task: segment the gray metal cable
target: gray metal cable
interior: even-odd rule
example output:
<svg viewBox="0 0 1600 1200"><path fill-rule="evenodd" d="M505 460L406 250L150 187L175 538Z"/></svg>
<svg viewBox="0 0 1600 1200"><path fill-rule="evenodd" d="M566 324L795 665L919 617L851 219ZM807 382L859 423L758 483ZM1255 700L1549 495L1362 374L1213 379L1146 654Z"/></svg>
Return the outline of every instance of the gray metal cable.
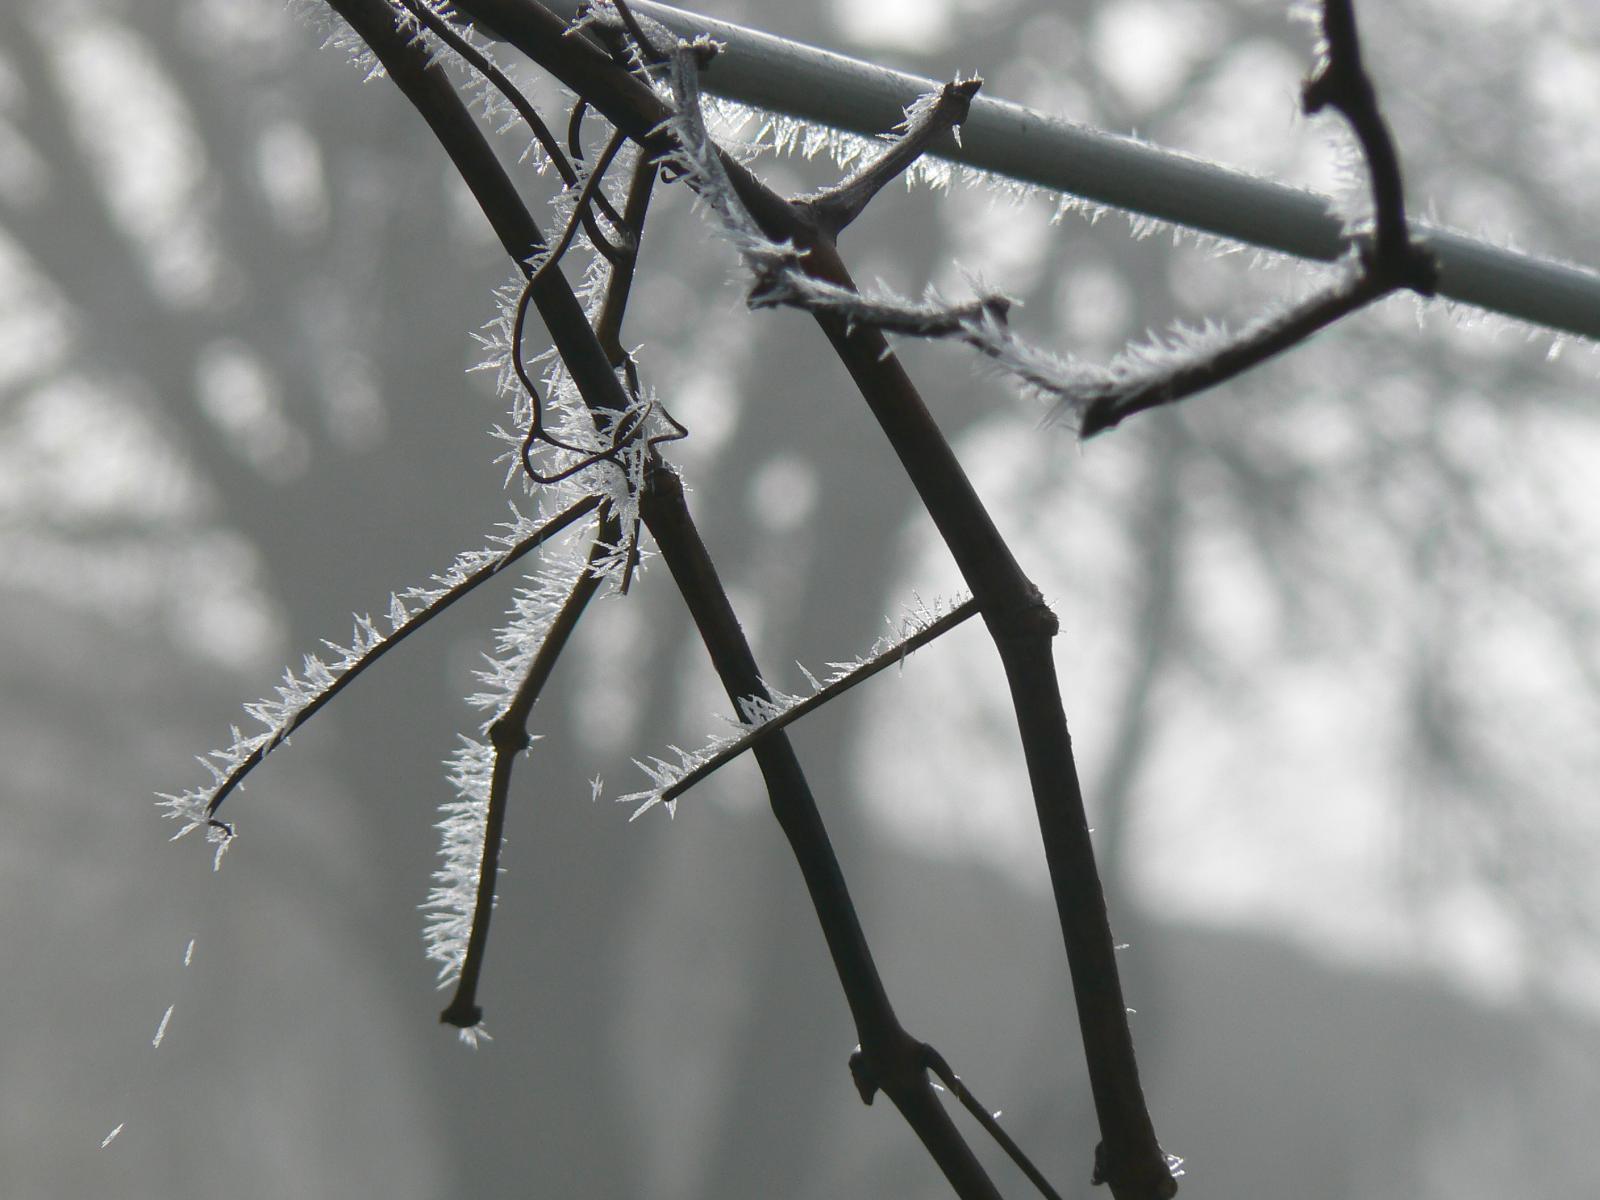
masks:
<svg viewBox="0 0 1600 1200"><path fill-rule="evenodd" d="M1105 133L981 94L973 103L958 146L950 141L935 151L940 157L1031 184L1301 258L1332 261L1349 247L1325 197L1127 138ZM726 45L704 75L705 90L748 105L868 136L893 127L912 100L940 86L938 82L646 0L631 0L630 7L686 37L705 32ZM1440 262L1440 295L1554 330L1600 340L1600 273L1492 245L1414 220L1412 230L1434 250ZM547 7L570 19L579 0L543 0Z"/></svg>

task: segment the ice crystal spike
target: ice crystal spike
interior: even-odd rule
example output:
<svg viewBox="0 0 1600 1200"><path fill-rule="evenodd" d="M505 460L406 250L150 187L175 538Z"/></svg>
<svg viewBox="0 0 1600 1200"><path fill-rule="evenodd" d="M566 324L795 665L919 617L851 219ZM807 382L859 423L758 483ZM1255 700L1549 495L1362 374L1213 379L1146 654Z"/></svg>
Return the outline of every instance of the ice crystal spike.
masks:
<svg viewBox="0 0 1600 1200"><path fill-rule="evenodd" d="M169 1004L160 1021L151 1043L153 1048L159 1048L164 1040L172 1016L175 1009L175 1004Z"/></svg>

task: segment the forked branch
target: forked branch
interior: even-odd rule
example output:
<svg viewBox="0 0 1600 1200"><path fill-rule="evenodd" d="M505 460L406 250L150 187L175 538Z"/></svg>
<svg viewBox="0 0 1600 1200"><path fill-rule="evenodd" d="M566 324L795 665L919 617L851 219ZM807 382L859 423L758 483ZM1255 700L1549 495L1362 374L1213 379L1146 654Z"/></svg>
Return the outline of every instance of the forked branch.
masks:
<svg viewBox="0 0 1600 1200"><path fill-rule="evenodd" d="M919 1043L902 1029L890 1006L815 803L786 737L780 732L755 750L775 815L793 847L852 1012L872 1076L896 1103L960 1196L987 1199L998 1194L929 1086ZM329 0L380 58L391 78L429 123L515 261L525 263L545 246L545 239L457 96L434 64L394 30L393 10L385 0ZM731 697L761 692L761 676L688 512L677 477L652 455L639 508L689 606L719 675ZM630 404L605 351L561 274L550 271L531 283L530 295L578 389L598 420L616 419ZM651 92L583 39L568 39L560 22L543 25L556 59L576 58L640 96ZM631 124L619 125L648 146L660 142ZM509 11L493 27L506 34L519 17ZM553 22L545 9L519 8L519 14ZM593 104L597 93L579 89ZM594 104L610 118L606 103Z"/></svg>

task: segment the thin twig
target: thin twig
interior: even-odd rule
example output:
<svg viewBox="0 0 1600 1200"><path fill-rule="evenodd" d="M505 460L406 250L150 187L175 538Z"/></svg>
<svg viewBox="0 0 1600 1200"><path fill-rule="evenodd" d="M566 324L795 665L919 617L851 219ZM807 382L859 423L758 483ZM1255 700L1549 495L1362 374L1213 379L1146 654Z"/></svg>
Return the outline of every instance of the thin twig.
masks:
<svg viewBox="0 0 1600 1200"><path fill-rule="evenodd" d="M935 1047L925 1043L923 1049L929 1067L1005 1152L1047 1200L1062 1200L1061 1196L999 1123L997 1114L982 1105Z"/></svg>
<svg viewBox="0 0 1600 1200"><path fill-rule="evenodd" d="M495 63L474 46L433 9L428 0L398 0L407 10L489 82L514 109L544 150L566 186L571 187L577 180L577 172L562 150L557 140L538 112L523 94Z"/></svg>
<svg viewBox="0 0 1600 1200"><path fill-rule="evenodd" d="M650 799L638 812L658 804L670 804L699 782L769 737L820 708L844 693L890 667L902 663L907 656L935 640L979 612L976 600L969 599L905 640L895 643L859 666L822 687L812 695L755 726L713 754L667 787L651 794ZM623 803L640 797L636 794L618 798Z"/></svg>
<svg viewBox="0 0 1600 1200"><path fill-rule="evenodd" d="M1393 277L1391 286L1410 288L1428 297L1434 294L1438 269L1432 254L1412 242L1407 224L1399 156L1378 102L1376 91L1364 67L1352 0L1324 0L1322 26L1327 52L1323 65L1303 86L1302 103L1308 115L1330 106L1339 110L1355 133L1366 159L1373 198L1376 237L1366 259L1369 273Z"/></svg>
<svg viewBox="0 0 1600 1200"><path fill-rule="evenodd" d="M863 1071L887 1092L963 1200L998 1200L996 1189L928 1085L916 1041L900 1025L890 1005L815 802L786 737L779 734L755 751L775 814L792 844L861 1039ZM477 127L463 113L459 96L403 39L395 38L387 7L376 0L329 0L369 45L439 139L510 253L519 263L545 244L543 236ZM689 604L714 665L731 697L762 691L761 675L689 515L677 477L653 458L640 507L665 562ZM582 76L575 90L649 149L662 147L666 138L654 132L664 112L649 89L583 40L568 37L565 26L540 6L472 4L463 9L529 51L528 30L536 31L537 60L555 62L563 82ZM559 273L549 273L533 290L533 301L579 391L598 418L625 413L630 402L571 289ZM647 109L614 103L618 93L655 108L655 120Z"/></svg>
<svg viewBox="0 0 1600 1200"><path fill-rule="evenodd" d="M1098 395L1083 387L1071 402L1080 412L1078 433L1085 440L1113 428L1130 415L1175 403L1226 382L1294 347L1316 333L1394 289L1369 272L1362 272L1278 315L1247 328L1229 342L1208 355L1179 361L1173 369L1109 388Z"/></svg>
<svg viewBox="0 0 1600 1200"><path fill-rule="evenodd" d="M860 1045L849 1064L863 1100L870 1103L877 1089L888 1094L963 1200L998 1200L999 1193L928 1085L920 1045L901 1025L889 1001L824 824L787 734L779 731L754 747L755 758L767 787L771 807L802 874L860 1038ZM732 702L747 696L770 698L741 627L685 503L681 480L666 465L657 463L648 476L640 507Z"/></svg>
<svg viewBox="0 0 1600 1200"><path fill-rule="evenodd" d="M266 756L329 703L347 686L390 650L466 595L597 507L600 498L588 496L574 504L445 591L439 598L413 614L365 652L314 699L273 732L273 736L246 756L226 774L214 790L205 808L205 817L212 826L232 835L232 827L214 816L228 796Z"/></svg>
<svg viewBox="0 0 1600 1200"><path fill-rule="evenodd" d="M984 613L1008 676L1074 984L1079 1023L1103 1139L1096 1152L1116 1200L1159 1200L1176 1192L1169 1161L1157 1140L1139 1080L1110 930L1050 648L1057 621L1011 553L954 454L880 330L822 311L813 313L883 429ZM709 198L711 208L756 223L738 230L760 252L758 237L775 249L787 241L807 274L835 287L855 289L831 239L818 237L816 226L725 155L710 150L695 160L730 182L729 194ZM537 30L501 23L502 31L552 69L583 80L585 94L621 127L629 127L628 104L641 105L630 120L647 132L662 126L661 101L598 78L600 73L548 54L540 56L544 37ZM674 68L674 85L684 91L695 87L688 72ZM704 147L685 148L686 157L700 154Z"/></svg>
<svg viewBox="0 0 1600 1200"><path fill-rule="evenodd" d="M516 757L532 743L527 728L529 716L585 609L605 579L600 565L615 549L617 524L607 508L599 520L587 563L574 582L569 596L551 623L519 686L502 712L489 726L489 738L494 754L479 878L469 938L453 997L440 1016L440 1022L471 1030L482 1022L483 1011L476 998L484 959L493 909L510 782Z"/></svg>
<svg viewBox="0 0 1600 1200"><path fill-rule="evenodd" d="M798 199L797 203L810 208L829 235L835 237L859 216L867 204L883 187L908 169L931 148L942 133L958 131L983 81L978 78L950 82L915 105L908 113L903 133L880 155L837 185Z"/></svg>

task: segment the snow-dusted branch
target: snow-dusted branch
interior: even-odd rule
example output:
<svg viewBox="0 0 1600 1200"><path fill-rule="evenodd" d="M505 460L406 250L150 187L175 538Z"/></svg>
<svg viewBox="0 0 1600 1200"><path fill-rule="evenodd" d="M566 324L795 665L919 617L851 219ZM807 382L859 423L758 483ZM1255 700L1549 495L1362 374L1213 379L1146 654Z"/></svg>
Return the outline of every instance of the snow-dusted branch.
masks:
<svg viewBox="0 0 1600 1200"><path fill-rule="evenodd" d="M949 133L959 142L959 130L982 83L980 78L954 81L919 98L908 108L899 134L883 152L837 185L798 199L798 203L810 209L822 228L834 237L856 219L873 197L888 183L902 175L925 153L930 151L941 134Z"/></svg>
<svg viewBox="0 0 1600 1200"><path fill-rule="evenodd" d="M921 608L905 617L898 636L880 638L867 655L850 662L829 663L830 673L824 682L801 667L813 689L811 696L790 695L768 686L767 695L742 697L739 702L740 717L733 722L738 732L714 737L700 751L691 754L673 746L680 760L675 764L654 756L648 762L634 761L652 779L653 788L617 797L618 803L636 804L631 820L660 804L672 810L677 798L721 767L750 750L761 741L793 723L933 641L979 612L976 600L969 599L942 613L939 605Z"/></svg>
<svg viewBox="0 0 1600 1200"><path fill-rule="evenodd" d="M452 999L440 1015L441 1022L456 1026L470 1045L482 1037L482 1009L476 999L494 903L509 790L515 759L533 743L526 726L533 708L581 616L608 576L613 576L619 530L615 515L607 510L597 524L587 558L549 564L516 598L509 624L499 635L499 652L479 676L487 689L468 700L493 713L482 729L485 740L466 738L450 762L450 780L458 798L442 806L441 865L423 908L430 916L424 935L429 958L439 963L440 986L456 985Z"/></svg>
<svg viewBox="0 0 1600 1200"><path fill-rule="evenodd" d="M706 129L700 75L716 51L710 40L680 41L669 64L675 114L668 122L680 146L675 162L688 176L755 278L748 300L752 306L789 305L897 334L961 340L985 355L997 369L1052 403L1051 419L1072 424L1084 439L1109 429L1132 414L1173 403L1220 384L1288 350L1339 319L1400 287L1431 296L1438 271L1431 253L1410 240L1404 216L1398 160L1361 62L1349 0L1330 0L1324 12L1328 60L1305 88L1308 110L1331 104L1345 115L1360 138L1370 165L1378 222L1377 236L1362 243L1357 271L1295 306L1259 317L1236 335L1210 322L1200 331L1177 328L1168 340L1132 346L1105 368L1060 355L1019 338L1007 323L1009 304L1003 297L986 296L963 305L948 305L932 294L920 303L886 293L865 293L817 278L805 269L796 246L767 237L746 207L725 170L720 150ZM900 173L929 145L934 132L955 128L965 116L976 88L972 82L948 84L907 109L906 136L884 155L832 191L794 202L816 218L822 234L830 238L882 184L889 170Z"/></svg>
<svg viewBox="0 0 1600 1200"><path fill-rule="evenodd" d="M1360 249L1369 274L1392 276L1394 286L1409 287L1424 295L1433 295L1439 267L1432 253L1413 242L1407 224L1399 156L1378 102L1376 90L1364 66L1352 0L1324 0L1322 7L1322 62L1302 89L1302 105L1308 116L1331 106L1340 112L1359 140L1367 164L1374 205L1375 236L1371 244Z"/></svg>
<svg viewBox="0 0 1600 1200"><path fill-rule="evenodd" d="M981 95L974 100L961 143L947 143L935 149L941 174L955 173L1073 198L1073 206L1116 209L1271 251L1320 262L1337 262L1353 243L1330 198L1130 137L1108 133L997 98ZM651 0L634 0L631 8L685 38L707 33L725 47L705 73L705 90L718 101L781 117L789 139L803 123L807 141L874 138L919 97L938 90L939 82ZM1600 273L1582 266L1544 259L1413 220L1409 228L1435 252L1440 264L1439 295L1555 331L1600 339ZM586 0L541 0L544 6L569 19Z"/></svg>
<svg viewBox="0 0 1600 1200"><path fill-rule="evenodd" d="M600 499L589 495L540 525L518 512L502 533L490 536L488 548L464 553L427 584L391 594L387 615L389 630L383 633L369 616L357 616L350 646L324 643L337 657L326 661L319 655L305 655L299 674L287 668L275 696L245 705L246 711L266 728L248 736L233 726L231 745L199 759L213 777L210 786L161 796L165 816L180 823L175 840L202 826L221 849L233 835L233 827L215 816L223 801L263 759L382 656L464 596L595 509Z"/></svg>
<svg viewBox="0 0 1600 1200"><path fill-rule="evenodd" d="M984 1106L934 1046L925 1044L923 1048L928 1068L962 1104L973 1118L983 1127L1044 1197L1048 1200L1062 1200L1061 1196L1021 1148L999 1123L1000 1113ZM1177 1161L1171 1164L1176 1169Z"/></svg>

